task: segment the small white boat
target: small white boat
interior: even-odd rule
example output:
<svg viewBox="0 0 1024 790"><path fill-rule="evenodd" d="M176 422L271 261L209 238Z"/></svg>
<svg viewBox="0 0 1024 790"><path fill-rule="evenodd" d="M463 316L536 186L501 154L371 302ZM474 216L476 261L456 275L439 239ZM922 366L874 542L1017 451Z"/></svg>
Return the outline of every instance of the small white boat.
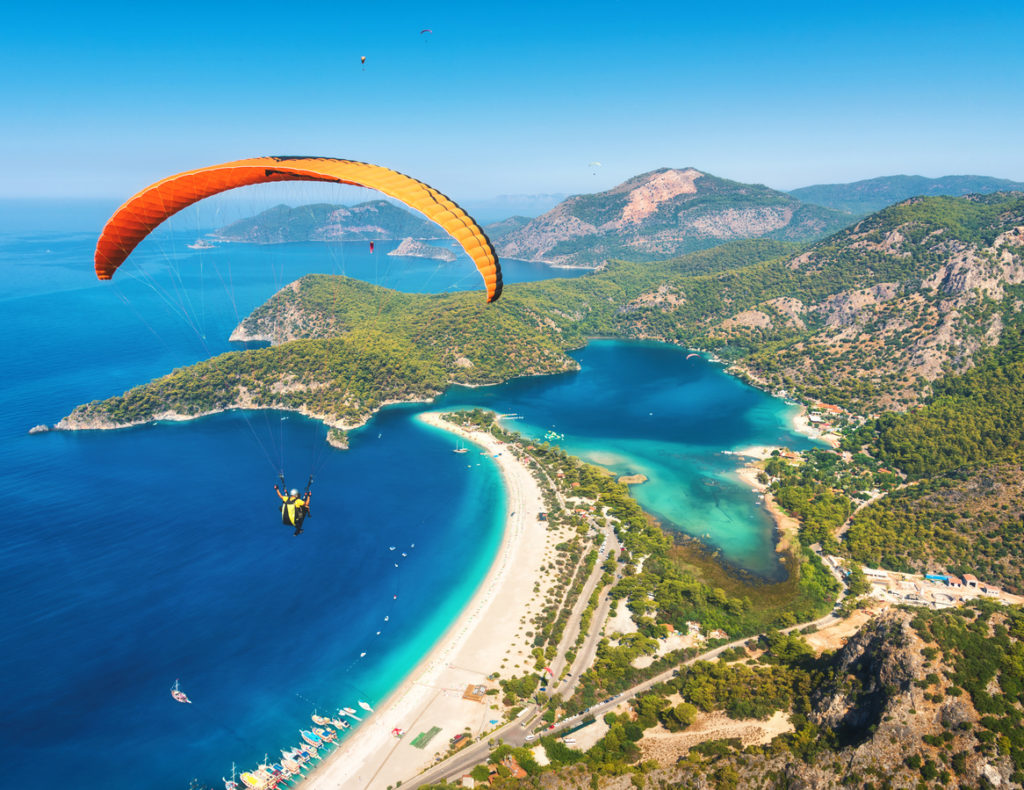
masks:
<svg viewBox="0 0 1024 790"><path fill-rule="evenodd" d="M359 700L359 706L364 710L368 712L373 712L373 708L367 703Z"/></svg>
<svg viewBox="0 0 1024 790"><path fill-rule="evenodd" d="M180 703L184 703L191 704L191 701L184 692L180 690L178 678L171 690L171 694L173 698Z"/></svg>

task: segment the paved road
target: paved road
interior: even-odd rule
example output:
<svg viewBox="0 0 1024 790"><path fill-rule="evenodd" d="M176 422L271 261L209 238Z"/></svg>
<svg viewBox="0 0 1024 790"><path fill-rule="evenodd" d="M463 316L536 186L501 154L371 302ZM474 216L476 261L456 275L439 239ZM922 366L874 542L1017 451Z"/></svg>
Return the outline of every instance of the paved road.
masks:
<svg viewBox="0 0 1024 790"><path fill-rule="evenodd" d="M535 734L556 735L567 728L576 727L585 715L591 714L599 718L626 700L642 695L654 686L671 679L679 667L717 658L722 652L742 645L756 636L747 636L709 650L692 658L594 706L586 711L543 731L538 730ZM485 762L491 750L486 741L472 745L409 782L408 786L414 788L446 779L458 779L476 765ZM530 706L527 713L488 736L496 742L498 738L513 746L522 746L527 743L527 737L538 724L535 720L536 706ZM784 634L813 625L820 629L841 621L834 614L830 613L816 620L781 629ZM838 601L842 600L846 592L844 581L836 574L837 578L843 586Z"/></svg>
<svg viewBox="0 0 1024 790"><path fill-rule="evenodd" d="M579 635L583 612L587 606L604 573L602 566L607 557L620 551L621 547L612 527L608 526L603 529L606 542L606 554L599 556L591 575L581 593L566 626L556 659L551 665L554 678L559 678L566 663L566 653L575 644ZM577 684L581 671L590 666L601 638L602 627L606 619L610 606L609 596L610 586L602 591L590 623L589 630L579 649L570 669L575 670L558 685L556 693L563 699L569 698Z"/></svg>

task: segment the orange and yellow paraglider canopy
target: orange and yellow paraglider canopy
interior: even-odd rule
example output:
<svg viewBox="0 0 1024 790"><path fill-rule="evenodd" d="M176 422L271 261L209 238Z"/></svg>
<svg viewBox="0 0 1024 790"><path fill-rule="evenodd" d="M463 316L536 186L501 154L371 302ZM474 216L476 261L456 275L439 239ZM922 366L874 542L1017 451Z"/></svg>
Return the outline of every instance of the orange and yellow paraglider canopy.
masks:
<svg viewBox="0 0 1024 790"><path fill-rule="evenodd" d="M496 301L502 290L502 278L499 262L490 241L480 226L452 200L426 184L391 169L367 163L323 157L274 156L246 159L180 173L161 180L143 190L124 203L107 222L98 241L95 256L95 269L99 279L110 279L118 267L150 232L170 216L200 200L231 189L254 184L282 181L320 181L360 186L379 191L422 213L456 239L476 265L484 279L488 302Z"/></svg>

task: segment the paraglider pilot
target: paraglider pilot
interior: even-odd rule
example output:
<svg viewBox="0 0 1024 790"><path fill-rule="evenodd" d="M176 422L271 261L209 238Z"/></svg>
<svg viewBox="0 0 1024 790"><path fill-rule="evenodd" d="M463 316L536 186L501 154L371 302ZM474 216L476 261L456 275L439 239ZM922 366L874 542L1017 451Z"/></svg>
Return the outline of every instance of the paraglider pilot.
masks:
<svg viewBox="0 0 1024 790"><path fill-rule="evenodd" d="M275 491L283 502L281 509L282 524L295 527L294 536L299 535L302 531L302 525L304 520L309 513L309 506L311 495L308 486L304 496L300 496L298 489L291 489L286 495L275 483L274 487Z"/></svg>

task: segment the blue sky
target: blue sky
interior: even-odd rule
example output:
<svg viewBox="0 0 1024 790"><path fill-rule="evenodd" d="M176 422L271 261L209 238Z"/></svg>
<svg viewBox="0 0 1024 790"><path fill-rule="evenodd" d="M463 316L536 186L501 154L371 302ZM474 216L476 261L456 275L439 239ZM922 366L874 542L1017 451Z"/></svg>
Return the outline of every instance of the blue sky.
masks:
<svg viewBox="0 0 1024 790"><path fill-rule="evenodd" d="M593 192L661 166L693 166L720 176L784 189L892 174L975 173L1024 180L1024 3L534 3L338 2L327 3L22 4L5 12L0 40L0 143L7 154L0 197L126 197L156 179L177 171L258 154L320 154L380 162L428 182L467 203L499 194Z"/></svg>

